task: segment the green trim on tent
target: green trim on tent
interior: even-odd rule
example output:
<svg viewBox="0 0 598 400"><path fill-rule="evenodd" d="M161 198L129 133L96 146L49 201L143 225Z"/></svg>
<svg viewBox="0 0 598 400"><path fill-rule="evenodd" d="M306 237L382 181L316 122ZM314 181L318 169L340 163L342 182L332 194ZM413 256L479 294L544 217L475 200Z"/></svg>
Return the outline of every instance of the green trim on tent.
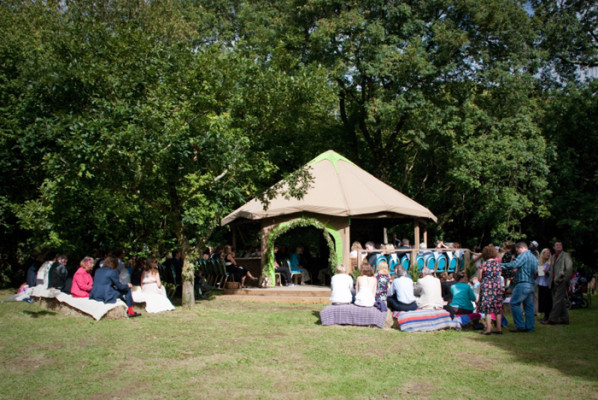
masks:
<svg viewBox="0 0 598 400"><path fill-rule="evenodd" d="M343 161L353 165L358 166L345 157L333 151L328 151L321 154L309 162L308 165L313 165L318 163L321 161L326 160L330 161L333 165L336 171L338 172L337 164L339 161Z"/></svg>

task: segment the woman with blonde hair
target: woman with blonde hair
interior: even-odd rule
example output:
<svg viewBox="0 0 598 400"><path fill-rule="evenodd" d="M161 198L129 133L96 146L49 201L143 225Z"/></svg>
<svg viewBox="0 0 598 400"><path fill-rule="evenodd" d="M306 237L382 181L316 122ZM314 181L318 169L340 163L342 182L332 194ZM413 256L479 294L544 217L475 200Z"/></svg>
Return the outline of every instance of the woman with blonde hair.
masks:
<svg viewBox="0 0 598 400"><path fill-rule="evenodd" d="M544 313L542 320L547 321L552 309L552 297L551 290L549 286L549 277L550 275L552 255L550 249L544 248L540 254L538 264L538 275L537 279L538 289L538 313Z"/></svg>
<svg viewBox="0 0 598 400"><path fill-rule="evenodd" d="M331 295L330 300L332 305L346 304L350 304L353 299L354 288L353 281L353 277L347 273L346 268L342 265L338 265L336 268L336 273L331 279Z"/></svg>
<svg viewBox="0 0 598 400"><path fill-rule="evenodd" d="M377 286L375 296L375 301L382 301L386 302L388 290L391 282L390 281L389 267L387 261L380 261L377 266L376 273Z"/></svg>

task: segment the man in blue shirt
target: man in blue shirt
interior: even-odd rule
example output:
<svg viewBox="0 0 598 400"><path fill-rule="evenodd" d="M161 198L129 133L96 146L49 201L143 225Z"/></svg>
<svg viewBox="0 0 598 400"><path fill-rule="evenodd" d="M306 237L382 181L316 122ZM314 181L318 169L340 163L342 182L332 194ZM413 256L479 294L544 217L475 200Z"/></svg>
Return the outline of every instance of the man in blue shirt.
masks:
<svg viewBox="0 0 598 400"><path fill-rule="evenodd" d="M538 265L538 261L531 251L528 250L528 245L524 242L519 242L516 246L517 257L514 261L500 264L505 269L516 269L516 273L514 281L515 285L512 294L510 303L515 327L510 332L529 332L534 330L534 309L533 300L535 284L535 276L537 272ZM525 323L523 320L521 308L522 303L525 315Z"/></svg>

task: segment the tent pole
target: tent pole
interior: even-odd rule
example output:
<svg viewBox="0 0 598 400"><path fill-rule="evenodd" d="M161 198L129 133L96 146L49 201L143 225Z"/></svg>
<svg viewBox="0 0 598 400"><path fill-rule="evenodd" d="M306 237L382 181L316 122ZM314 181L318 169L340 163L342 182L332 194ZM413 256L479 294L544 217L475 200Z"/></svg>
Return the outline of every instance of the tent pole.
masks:
<svg viewBox="0 0 598 400"><path fill-rule="evenodd" d="M383 229L383 240L384 244L387 244L388 242L388 234L387 229L385 226Z"/></svg>
<svg viewBox="0 0 598 400"><path fill-rule="evenodd" d="M420 244L420 230L419 221L418 219L414 219L414 246L412 247L411 254L411 265L412 267L416 265L416 260L415 260Z"/></svg>

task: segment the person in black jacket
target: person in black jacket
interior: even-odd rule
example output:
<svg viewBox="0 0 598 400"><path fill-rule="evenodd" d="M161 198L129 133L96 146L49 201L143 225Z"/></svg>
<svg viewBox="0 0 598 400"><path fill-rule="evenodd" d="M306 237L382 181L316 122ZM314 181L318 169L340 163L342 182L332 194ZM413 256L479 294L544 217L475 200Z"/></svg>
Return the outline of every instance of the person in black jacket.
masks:
<svg viewBox="0 0 598 400"><path fill-rule="evenodd" d="M68 263L68 258L66 254L60 254L56 260L50 268L48 275L48 288L54 288L62 291L65 289L68 276L68 271L66 267L67 261Z"/></svg>

